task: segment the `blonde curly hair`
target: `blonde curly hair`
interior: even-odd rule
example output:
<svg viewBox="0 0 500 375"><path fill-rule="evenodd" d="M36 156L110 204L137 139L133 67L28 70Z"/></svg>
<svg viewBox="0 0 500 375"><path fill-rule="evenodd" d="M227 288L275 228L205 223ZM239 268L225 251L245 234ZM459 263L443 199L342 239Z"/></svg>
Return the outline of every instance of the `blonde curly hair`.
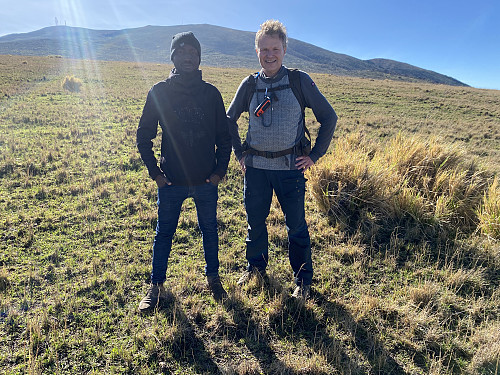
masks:
<svg viewBox="0 0 500 375"><path fill-rule="evenodd" d="M286 49L288 40L286 27L278 20L268 20L260 25L260 28L256 34L255 41L255 48L258 49L258 43L260 39L263 35L278 36L283 44L283 48Z"/></svg>

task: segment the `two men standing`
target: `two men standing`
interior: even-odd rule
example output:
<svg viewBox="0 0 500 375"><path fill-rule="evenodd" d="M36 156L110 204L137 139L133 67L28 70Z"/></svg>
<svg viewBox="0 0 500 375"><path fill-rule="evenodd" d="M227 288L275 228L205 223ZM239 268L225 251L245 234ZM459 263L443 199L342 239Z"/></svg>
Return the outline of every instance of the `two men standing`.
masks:
<svg viewBox="0 0 500 375"><path fill-rule="evenodd" d="M216 215L217 185L226 172L232 145L245 176L244 201L247 214L248 228L246 256L249 265L237 284L242 285L256 275L265 276L268 262L268 239L266 223L274 190L285 216L289 243L289 257L296 285L293 296L302 299L308 299L313 274L310 239L304 211L305 181L303 173L325 154L331 141L337 120L335 112L309 76L305 72L290 70L282 65L287 46L286 28L279 21L265 21L257 33L255 41L256 51L262 68L260 72L243 80L228 110L226 119L222 99L216 88L202 80L199 69L201 50L200 45L192 33L177 34L172 41L171 58L175 67L168 79L157 84L149 92L137 132L137 145L151 177L158 184L158 222L153 249L153 266L150 289L138 308L143 312L159 304L165 296L163 285L172 240L183 200L189 197L194 197L198 215L198 222L203 235L203 244L206 263L205 271L214 299L219 300L227 296L218 276L218 252ZM304 107L310 107L321 126L312 151L306 136ZM249 111L249 125L246 140L242 146L238 131L237 120L244 111ZM158 122L163 129L160 168L152 150L152 139L156 137Z"/></svg>

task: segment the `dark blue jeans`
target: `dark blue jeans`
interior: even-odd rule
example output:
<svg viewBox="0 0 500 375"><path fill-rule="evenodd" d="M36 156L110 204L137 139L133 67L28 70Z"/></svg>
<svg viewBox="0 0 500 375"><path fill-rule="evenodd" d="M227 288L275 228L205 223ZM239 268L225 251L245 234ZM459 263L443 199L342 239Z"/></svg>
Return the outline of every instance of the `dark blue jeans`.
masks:
<svg viewBox="0 0 500 375"><path fill-rule="evenodd" d="M301 172L297 170L281 170L277 171L252 168L247 166L245 176L244 201L247 214L248 228L246 256L248 263L248 270L255 268L264 271L268 263L268 235L266 222L270 209L272 197L274 191L284 213L288 236L288 248L290 264L293 270L296 284L311 285L313 273L310 239L307 224L305 220L305 212L304 201L306 180Z"/></svg>
<svg viewBox="0 0 500 375"><path fill-rule="evenodd" d="M218 255L218 240L216 210L218 197L218 191L217 187L210 183L196 186L183 186L167 185L158 189L158 219L155 238L153 246L153 254L151 279L152 283L163 283L166 279L166 272L168 263L168 259L171 251L172 239L177 227L182 204L185 199L192 197L194 200L197 212L198 224L203 236L203 242L204 254L206 263L205 272L206 276L214 276L218 275L219 264Z"/></svg>

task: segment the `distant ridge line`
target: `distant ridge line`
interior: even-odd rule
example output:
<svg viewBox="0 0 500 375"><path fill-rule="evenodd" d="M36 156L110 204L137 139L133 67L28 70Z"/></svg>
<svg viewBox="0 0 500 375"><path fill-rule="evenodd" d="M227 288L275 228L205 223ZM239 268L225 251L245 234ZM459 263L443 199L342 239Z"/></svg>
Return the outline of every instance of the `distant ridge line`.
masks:
<svg viewBox="0 0 500 375"><path fill-rule="evenodd" d="M26 55L31 56L58 55L69 58L120 61L132 61L166 63L170 61L170 42L173 35L183 31L193 31L202 44L202 64L208 66L259 69L254 47L255 33L206 24L192 24L172 26L148 26L118 30L98 30L60 25L47 27L29 33L11 34L0 37L0 54ZM290 38L284 62L287 66L304 70L310 73L324 73L336 75L378 79L388 79L411 82L423 82L456 86L469 86L451 77L397 61L381 58L366 60L357 59L351 56L330 51L296 39Z"/></svg>

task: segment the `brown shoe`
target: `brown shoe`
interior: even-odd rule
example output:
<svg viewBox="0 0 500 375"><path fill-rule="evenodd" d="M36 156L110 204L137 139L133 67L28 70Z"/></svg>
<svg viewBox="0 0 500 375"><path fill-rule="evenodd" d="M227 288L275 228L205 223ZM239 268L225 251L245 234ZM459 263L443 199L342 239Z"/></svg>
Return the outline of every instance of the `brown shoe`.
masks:
<svg viewBox="0 0 500 375"><path fill-rule="evenodd" d="M227 293L223 287L219 276L208 276L207 279L209 288L213 296L216 301L220 301L227 298L228 297Z"/></svg>
<svg viewBox="0 0 500 375"><path fill-rule="evenodd" d="M256 268L252 268L249 272L249 270L245 270L237 282L237 285L240 286L247 284L253 277L258 277L264 281L265 283L269 281L268 280L267 274L265 270L261 271L257 270Z"/></svg>
<svg viewBox="0 0 500 375"><path fill-rule="evenodd" d="M310 296L311 285L300 285L298 287L297 285L292 295L292 297L298 300L306 301Z"/></svg>
<svg viewBox="0 0 500 375"><path fill-rule="evenodd" d="M161 307L166 300L167 296L163 284L151 284L146 295L139 304L139 312L146 312L158 307Z"/></svg>

